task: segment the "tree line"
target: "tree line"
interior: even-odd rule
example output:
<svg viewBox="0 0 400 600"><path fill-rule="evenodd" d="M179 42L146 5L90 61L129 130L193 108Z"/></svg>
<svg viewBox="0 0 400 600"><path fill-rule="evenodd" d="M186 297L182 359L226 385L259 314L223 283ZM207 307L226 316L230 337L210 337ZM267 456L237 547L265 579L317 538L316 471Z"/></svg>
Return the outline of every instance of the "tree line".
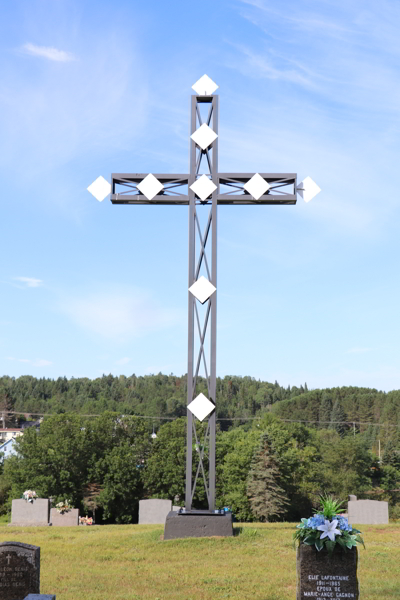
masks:
<svg viewBox="0 0 400 600"><path fill-rule="evenodd" d="M39 431L32 427L16 440L17 455L3 460L0 469L0 513L9 513L12 499L19 498L25 489L34 489L40 497L51 497L54 504L66 498L83 513L94 515L97 522L114 523L137 523L139 500L145 498L168 498L183 506L185 489L186 417L181 417L159 425L153 439L151 421L105 411L100 417L87 417L74 413L66 413L44 418ZM265 412L260 419L224 430L218 427L216 440L217 488L217 508L230 507L239 521L272 520L294 521L311 514L321 493L328 493L345 502L349 493L359 497L389 500L392 517L400 518L400 441L397 428L388 438L380 461L372 448L368 432L341 432L332 427L311 428L303 424L285 422L272 412ZM194 501L195 508L207 507L204 488L198 484ZM193 444L193 476L197 465L196 456L203 449Z"/></svg>

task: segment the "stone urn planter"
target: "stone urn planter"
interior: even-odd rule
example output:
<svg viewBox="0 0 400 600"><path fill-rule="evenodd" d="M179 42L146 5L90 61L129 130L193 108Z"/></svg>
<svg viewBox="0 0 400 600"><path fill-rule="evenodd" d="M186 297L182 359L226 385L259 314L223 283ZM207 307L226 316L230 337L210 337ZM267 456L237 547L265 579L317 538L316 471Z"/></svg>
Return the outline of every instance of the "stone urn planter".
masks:
<svg viewBox="0 0 400 600"><path fill-rule="evenodd" d="M354 600L359 600L359 588L357 576L358 550L354 547L346 551L337 544L331 554L325 548L319 551L315 547L301 543L297 550L297 600L302 600L309 598L316 600L323 600L344 598Z"/></svg>

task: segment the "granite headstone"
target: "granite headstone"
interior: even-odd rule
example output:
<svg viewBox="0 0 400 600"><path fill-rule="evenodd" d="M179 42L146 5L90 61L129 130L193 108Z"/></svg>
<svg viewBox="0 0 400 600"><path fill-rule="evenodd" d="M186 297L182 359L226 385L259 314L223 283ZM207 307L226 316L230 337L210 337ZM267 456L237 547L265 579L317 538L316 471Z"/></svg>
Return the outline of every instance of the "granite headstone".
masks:
<svg viewBox="0 0 400 600"><path fill-rule="evenodd" d="M50 512L50 524L53 526L79 526L79 509L71 509L67 511L62 514L58 512L56 508L52 508Z"/></svg>
<svg viewBox="0 0 400 600"><path fill-rule="evenodd" d="M23 499L16 499L12 501L11 526L48 526L49 522L50 504L49 499L37 498L33 502L29 502Z"/></svg>
<svg viewBox="0 0 400 600"><path fill-rule="evenodd" d="M172 501L164 499L148 499L139 501L139 524L165 524L167 516L172 509Z"/></svg>
<svg viewBox="0 0 400 600"><path fill-rule="evenodd" d="M346 553L338 544L330 555L325 548L319 552L312 546L301 544L297 552L297 574L298 578L297 589L297 600L304 600L309 597L315 600L335 600L343 598L354 600L359 599L359 589L357 575L358 552L354 547Z"/></svg>
<svg viewBox="0 0 400 600"><path fill-rule="evenodd" d="M40 594L40 549L39 547L17 542L2 542L0 545L0 596L1 600L19 600L24 599L29 593Z"/></svg>
<svg viewBox="0 0 400 600"><path fill-rule="evenodd" d="M375 525L382 524L388 524L389 522L388 502L384 501L367 500L348 501L348 520L350 524L371 524Z"/></svg>

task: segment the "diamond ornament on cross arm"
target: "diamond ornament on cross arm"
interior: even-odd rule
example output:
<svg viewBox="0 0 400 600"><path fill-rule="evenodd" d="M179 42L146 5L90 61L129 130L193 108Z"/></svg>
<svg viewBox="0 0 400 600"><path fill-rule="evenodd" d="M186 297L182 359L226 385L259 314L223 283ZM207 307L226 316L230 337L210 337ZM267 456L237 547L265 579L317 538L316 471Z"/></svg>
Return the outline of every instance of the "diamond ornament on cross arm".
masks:
<svg viewBox="0 0 400 600"><path fill-rule="evenodd" d="M303 198L305 202L308 202L314 198L322 189L313 181L311 177L307 176L303 181L298 184L297 191L302 198Z"/></svg>
<svg viewBox="0 0 400 600"><path fill-rule="evenodd" d="M198 420L202 421L214 410L215 406L212 402L201 393L186 407L196 416Z"/></svg>
<svg viewBox="0 0 400 600"><path fill-rule="evenodd" d="M202 201L206 200L218 187L205 175L203 175L193 183L190 188Z"/></svg>
<svg viewBox="0 0 400 600"><path fill-rule="evenodd" d="M218 136L205 122L190 136L193 141L203 150L209 147L215 140Z"/></svg>
<svg viewBox="0 0 400 600"><path fill-rule="evenodd" d="M100 176L86 189L101 203L111 192L111 184L101 176Z"/></svg>
<svg viewBox="0 0 400 600"><path fill-rule="evenodd" d="M208 96L213 94L219 86L210 78L205 74L192 86L192 89L200 96L204 95Z"/></svg>
<svg viewBox="0 0 400 600"><path fill-rule="evenodd" d="M149 200L152 200L164 187L162 183L153 175L150 173L137 185L137 189Z"/></svg>
<svg viewBox="0 0 400 600"><path fill-rule="evenodd" d="M189 289L189 290L196 298L201 304L204 304L216 290L215 286L207 279L202 275Z"/></svg>
<svg viewBox="0 0 400 600"><path fill-rule="evenodd" d="M252 195L255 200L259 200L260 197L265 194L265 192L271 187L262 176L257 172L249 181L244 184L244 189Z"/></svg>

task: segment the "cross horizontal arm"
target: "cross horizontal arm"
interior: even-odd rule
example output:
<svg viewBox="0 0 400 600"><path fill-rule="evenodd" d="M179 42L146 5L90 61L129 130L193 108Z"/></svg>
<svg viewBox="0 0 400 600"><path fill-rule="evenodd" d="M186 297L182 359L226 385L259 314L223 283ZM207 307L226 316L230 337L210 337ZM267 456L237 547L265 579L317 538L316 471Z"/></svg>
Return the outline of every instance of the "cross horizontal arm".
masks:
<svg viewBox="0 0 400 600"><path fill-rule="evenodd" d="M260 173L270 187L267 193L256 200L243 188L244 184L250 180L254 173L218 173L219 192L216 201L221 205L251 205L270 204L268 205L296 204L297 198L297 175L293 173ZM163 184L164 189L150 200L137 189L137 185L145 178L147 174L139 173L112 174L111 187L111 203L116 204L142 204L165 205L189 205L188 187L189 179L189 174L157 174L153 175ZM204 202L211 202L211 199Z"/></svg>

